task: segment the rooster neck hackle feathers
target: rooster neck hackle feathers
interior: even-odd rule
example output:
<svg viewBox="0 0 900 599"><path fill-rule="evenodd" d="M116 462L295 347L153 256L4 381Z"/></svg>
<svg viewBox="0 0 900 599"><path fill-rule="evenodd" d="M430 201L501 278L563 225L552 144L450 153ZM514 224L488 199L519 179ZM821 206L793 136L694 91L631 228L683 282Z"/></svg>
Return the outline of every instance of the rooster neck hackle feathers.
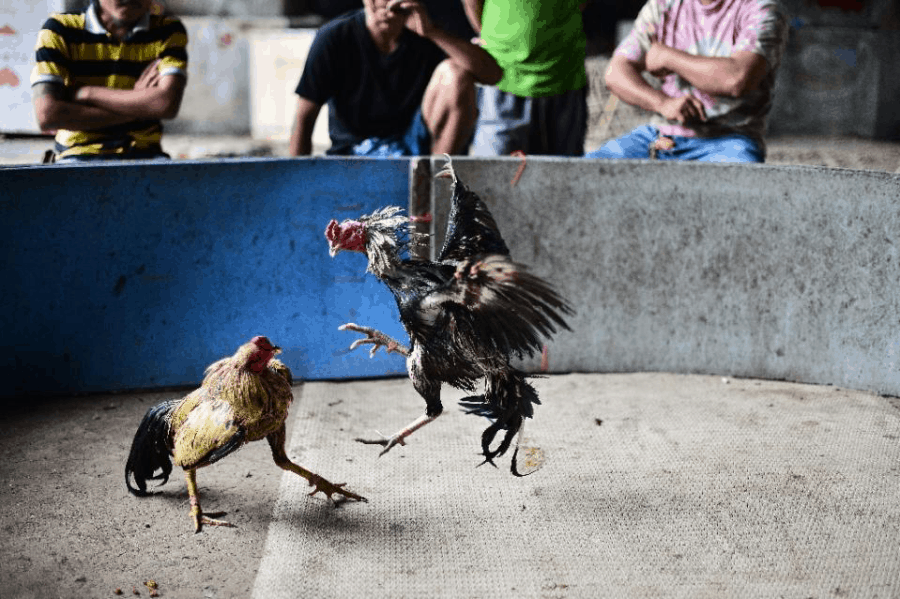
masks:
<svg viewBox="0 0 900 599"><path fill-rule="evenodd" d="M271 357L271 351L264 361L255 358L260 351L250 344L245 344L233 357L223 359L209 366L201 388L211 396L232 406L236 417L243 421L253 421L268 415L285 414L292 398L290 377L288 369L278 360ZM264 365L260 371L256 371L260 364Z"/></svg>
<svg viewBox="0 0 900 599"><path fill-rule="evenodd" d="M412 244L418 243L428 236L410 231L409 226L410 218L402 213L402 208L395 206L388 206L360 218L366 231L365 250L368 260L367 271L380 278L390 275L401 266L402 261L401 254L408 251Z"/></svg>

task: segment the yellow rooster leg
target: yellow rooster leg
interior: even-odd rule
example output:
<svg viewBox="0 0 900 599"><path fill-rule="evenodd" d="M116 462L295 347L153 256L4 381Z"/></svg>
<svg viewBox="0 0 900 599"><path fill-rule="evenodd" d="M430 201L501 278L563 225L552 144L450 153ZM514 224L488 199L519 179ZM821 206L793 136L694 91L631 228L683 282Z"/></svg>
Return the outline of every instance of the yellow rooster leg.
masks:
<svg viewBox="0 0 900 599"><path fill-rule="evenodd" d="M367 502L366 498L343 488L347 483L335 484L312 472L292 462L287 456L284 449L285 441L285 429L283 425L279 430L267 436L275 463L281 468L299 475L306 479L314 489L309 495L314 495L319 492L323 493L336 504L340 501L353 500ZM333 493L341 496L339 500L332 498Z"/></svg>
<svg viewBox="0 0 900 599"><path fill-rule="evenodd" d="M216 519L209 516L222 516L226 512L218 512L207 515L203 514L199 499L199 494L196 482L196 469L185 470L185 475L191 508L190 512L196 533L201 532L203 523L213 526L226 526L230 527L235 526L228 522Z"/></svg>

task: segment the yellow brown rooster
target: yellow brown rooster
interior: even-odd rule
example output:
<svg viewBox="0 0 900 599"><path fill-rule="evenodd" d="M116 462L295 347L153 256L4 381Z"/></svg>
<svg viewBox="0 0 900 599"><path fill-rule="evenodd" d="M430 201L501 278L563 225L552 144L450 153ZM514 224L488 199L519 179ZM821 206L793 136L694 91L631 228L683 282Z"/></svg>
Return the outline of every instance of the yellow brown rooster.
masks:
<svg viewBox="0 0 900 599"><path fill-rule="evenodd" d="M136 496L147 496L147 480L167 481L173 467L172 461L184 470L191 507L191 516L195 531L200 532L203 524L231 526L228 522L216 519L225 513L203 515L196 482L196 470L213 463L234 452L246 443L266 438L269 443L275 463L280 467L304 477L314 489L309 495L322 491L329 499L334 494L358 501L367 499L343 488L345 484L334 484L292 462L285 453L285 422L292 399L292 375L288 367L274 357L281 350L265 337L258 336L241 346L233 356L221 359L207 367L202 386L183 398L163 402L148 409L135 435L125 469L126 487Z"/></svg>

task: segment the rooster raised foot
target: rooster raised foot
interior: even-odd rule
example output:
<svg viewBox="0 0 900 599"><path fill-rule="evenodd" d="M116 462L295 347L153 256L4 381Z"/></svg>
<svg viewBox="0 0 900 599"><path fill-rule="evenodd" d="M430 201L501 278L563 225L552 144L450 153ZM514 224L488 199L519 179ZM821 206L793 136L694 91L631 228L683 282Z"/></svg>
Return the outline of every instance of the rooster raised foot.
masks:
<svg viewBox="0 0 900 599"><path fill-rule="evenodd" d="M387 353L396 353L405 356L409 355L409 349L394 339L381 332L369 327L358 325L354 323L347 323L337 328L343 331L348 330L367 335L366 337L353 342L349 348L351 351L363 345L370 344L373 346L370 351L370 357L374 357L375 354L380 347L384 347Z"/></svg>

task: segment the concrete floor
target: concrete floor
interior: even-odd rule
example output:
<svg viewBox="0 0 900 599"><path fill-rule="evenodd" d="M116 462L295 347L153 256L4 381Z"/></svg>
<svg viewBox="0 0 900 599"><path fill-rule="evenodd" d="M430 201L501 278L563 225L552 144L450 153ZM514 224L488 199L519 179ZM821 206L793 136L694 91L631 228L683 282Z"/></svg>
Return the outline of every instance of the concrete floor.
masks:
<svg viewBox="0 0 900 599"><path fill-rule="evenodd" d="M0 419L0 596L18 598L79 597L150 596L145 581L155 580L160 597L198 598L289 597L894 597L900 595L900 466L900 410L896 400L842 388L709 376L639 373L599 375L573 374L534 380L543 403L526 429L525 445L540 447L546 458L541 469L522 480L508 474L508 458L476 470L478 440L485 421L456 411L452 389L445 393L446 414L381 459L374 448L352 442L355 436L392 431L419 414L423 406L406 378L297 384L288 430L288 454L301 464L368 497L370 503L333 507L321 497L308 497L305 482L274 467L266 443L256 443L197 474L205 510L225 510L236 527L192 531L184 482L179 472L151 498L135 498L126 492L122 471L134 430L147 407L178 393L122 394L23 402Z"/></svg>

